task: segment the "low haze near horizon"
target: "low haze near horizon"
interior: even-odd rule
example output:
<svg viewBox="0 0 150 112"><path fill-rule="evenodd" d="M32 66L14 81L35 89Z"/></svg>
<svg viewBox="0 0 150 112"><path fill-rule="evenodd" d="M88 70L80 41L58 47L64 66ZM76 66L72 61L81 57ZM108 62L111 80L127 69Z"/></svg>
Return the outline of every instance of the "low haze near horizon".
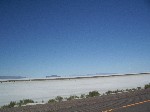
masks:
<svg viewBox="0 0 150 112"><path fill-rule="evenodd" d="M1 0L0 3L0 75L7 76L7 75L34 76L32 77L51 75L55 74L60 75L80 75L93 73L127 73L150 72L150 2L147 0L14 0Z"/></svg>

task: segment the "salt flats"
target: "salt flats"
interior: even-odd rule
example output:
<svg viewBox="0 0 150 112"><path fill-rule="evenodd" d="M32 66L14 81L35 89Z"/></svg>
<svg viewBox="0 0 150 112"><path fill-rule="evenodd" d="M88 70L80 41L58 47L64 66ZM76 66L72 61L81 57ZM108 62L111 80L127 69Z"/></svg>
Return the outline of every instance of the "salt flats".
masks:
<svg viewBox="0 0 150 112"><path fill-rule="evenodd" d="M0 106L7 104L11 101L18 101L22 99L28 99L26 98L32 99L35 101L42 102L42 99L45 103L46 102L50 99L54 98L59 95L65 97L72 95L80 95L83 93L87 93L90 91L97 90L101 93L103 93L109 90L123 89L132 88L139 87L137 86L143 87L145 84L150 83L150 74L143 74L139 75L135 75L119 76L107 77L89 78L77 79L55 80L35 81L24 81L10 82L6 82L0 83Z"/></svg>

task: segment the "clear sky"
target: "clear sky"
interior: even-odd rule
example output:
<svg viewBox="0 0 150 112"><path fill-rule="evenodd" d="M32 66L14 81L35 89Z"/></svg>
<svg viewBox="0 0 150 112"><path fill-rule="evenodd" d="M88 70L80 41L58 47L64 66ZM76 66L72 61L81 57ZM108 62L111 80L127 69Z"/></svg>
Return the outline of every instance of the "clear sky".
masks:
<svg viewBox="0 0 150 112"><path fill-rule="evenodd" d="M95 73L121 73L144 72L150 72L150 0L0 0L0 75L9 75L32 76L32 77L39 76L54 75L52 74L63 75L81 75Z"/></svg>

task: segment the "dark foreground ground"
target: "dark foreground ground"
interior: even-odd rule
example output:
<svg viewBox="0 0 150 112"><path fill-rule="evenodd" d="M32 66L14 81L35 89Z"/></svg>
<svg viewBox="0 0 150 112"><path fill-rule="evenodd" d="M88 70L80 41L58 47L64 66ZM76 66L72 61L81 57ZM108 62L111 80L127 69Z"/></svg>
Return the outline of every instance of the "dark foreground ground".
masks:
<svg viewBox="0 0 150 112"><path fill-rule="evenodd" d="M150 112L150 89L145 89L147 90L140 90L128 93L119 93L119 94L103 96L90 98L85 99L81 99L69 101L59 102L61 103L49 104L39 105L22 107L18 107L7 109L0 109L0 112Z"/></svg>

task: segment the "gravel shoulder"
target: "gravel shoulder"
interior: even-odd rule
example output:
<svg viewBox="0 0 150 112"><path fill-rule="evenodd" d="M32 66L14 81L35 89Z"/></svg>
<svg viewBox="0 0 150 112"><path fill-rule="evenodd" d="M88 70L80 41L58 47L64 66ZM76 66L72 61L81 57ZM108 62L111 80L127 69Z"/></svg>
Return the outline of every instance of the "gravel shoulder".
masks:
<svg viewBox="0 0 150 112"><path fill-rule="evenodd" d="M144 101L149 100L150 100L150 89L145 89L147 90L137 90L132 92L120 93L112 95L108 95L95 97L83 99L79 99L75 100L67 101L51 104L42 104L30 106L20 107L16 107L8 109L0 109L0 112L105 112L103 111L107 112L107 110L118 108L119 109L113 110L111 111L114 112L150 112L150 102L148 102L133 106L125 108L119 108L126 105L127 105Z"/></svg>

